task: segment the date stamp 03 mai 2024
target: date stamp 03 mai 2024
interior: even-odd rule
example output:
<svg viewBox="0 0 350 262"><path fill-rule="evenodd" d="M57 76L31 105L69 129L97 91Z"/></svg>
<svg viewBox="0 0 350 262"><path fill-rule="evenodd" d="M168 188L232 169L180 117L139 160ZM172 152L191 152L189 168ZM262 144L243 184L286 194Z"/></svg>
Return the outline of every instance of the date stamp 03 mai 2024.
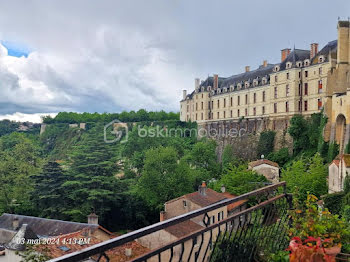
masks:
<svg viewBox="0 0 350 262"><path fill-rule="evenodd" d="M90 244L90 238L46 238L30 239L20 238L16 240L17 244L25 244L34 245L38 244L45 245L58 245L62 244L64 245L69 244L67 245L73 244L77 244L81 245Z"/></svg>

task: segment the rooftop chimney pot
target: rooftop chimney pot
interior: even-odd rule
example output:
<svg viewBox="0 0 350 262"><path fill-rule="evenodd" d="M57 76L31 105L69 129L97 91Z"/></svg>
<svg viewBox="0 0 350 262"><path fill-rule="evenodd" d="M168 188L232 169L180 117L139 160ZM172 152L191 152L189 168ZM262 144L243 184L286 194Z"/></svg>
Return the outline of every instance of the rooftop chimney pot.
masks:
<svg viewBox="0 0 350 262"><path fill-rule="evenodd" d="M187 90L183 90L183 100L185 100L187 95Z"/></svg>
<svg viewBox="0 0 350 262"><path fill-rule="evenodd" d="M214 89L218 89L218 74L214 74L213 76L214 80L213 83L213 87Z"/></svg>
<svg viewBox="0 0 350 262"><path fill-rule="evenodd" d="M268 63L267 60L264 60L263 63L263 67L267 67Z"/></svg>
<svg viewBox="0 0 350 262"><path fill-rule="evenodd" d="M282 50L281 51L281 62L283 62L287 57L290 53L291 49L290 48L286 48Z"/></svg>
<svg viewBox="0 0 350 262"><path fill-rule="evenodd" d="M94 213L90 213L92 214L88 215L88 224L93 224L98 225L98 216Z"/></svg>
<svg viewBox="0 0 350 262"><path fill-rule="evenodd" d="M195 78L195 90L198 90L200 86L200 79L199 78Z"/></svg>
<svg viewBox="0 0 350 262"><path fill-rule="evenodd" d="M318 52L318 43L313 43L311 44L310 53L310 59L314 58Z"/></svg>
<svg viewBox="0 0 350 262"><path fill-rule="evenodd" d="M250 70L250 66L245 66L245 72L249 72Z"/></svg>
<svg viewBox="0 0 350 262"><path fill-rule="evenodd" d="M207 187L206 188L206 183L204 180L201 185L200 187L199 185L199 193L204 196L206 195L206 191Z"/></svg>
<svg viewBox="0 0 350 262"><path fill-rule="evenodd" d="M165 217L166 213L165 211L161 211L160 214L160 222L164 221L165 220L167 219Z"/></svg>

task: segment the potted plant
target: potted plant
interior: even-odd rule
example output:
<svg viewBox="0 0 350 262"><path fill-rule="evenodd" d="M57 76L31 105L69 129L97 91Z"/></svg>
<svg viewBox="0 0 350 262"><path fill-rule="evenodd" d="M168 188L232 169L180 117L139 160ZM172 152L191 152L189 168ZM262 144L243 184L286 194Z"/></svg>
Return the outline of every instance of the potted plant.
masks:
<svg viewBox="0 0 350 262"><path fill-rule="evenodd" d="M301 207L296 200L296 209L291 211L292 226L289 233L291 240L288 250L290 251L290 261L325 261L330 262L335 261L336 254L340 254L342 243L347 243L349 237L349 233L344 220L340 219L338 215L333 215L326 209L321 208L317 204L317 197L313 195L308 195L305 206Z"/></svg>

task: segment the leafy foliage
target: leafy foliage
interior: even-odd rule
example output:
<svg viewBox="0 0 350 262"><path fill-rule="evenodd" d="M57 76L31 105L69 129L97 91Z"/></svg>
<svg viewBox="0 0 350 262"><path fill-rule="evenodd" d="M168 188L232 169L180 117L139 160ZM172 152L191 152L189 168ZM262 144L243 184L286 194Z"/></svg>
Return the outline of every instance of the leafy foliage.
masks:
<svg viewBox="0 0 350 262"><path fill-rule="evenodd" d="M260 158L261 156L262 155L267 156L271 153L273 152L274 146L274 141L276 133L273 131L265 131L260 134L260 136L259 141L257 149L257 157Z"/></svg>
<svg viewBox="0 0 350 262"><path fill-rule="evenodd" d="M298 192L300 196L300 200L303 201L306 199L308 193L312 194L318 197L327 193L328 188L327 184L327 180L328 172L327 167L323 164L323 160L319 154L314 154L316 155L310 158L297 160L293 162L286 168L282 170L281 179L287 182L287 187L290 192L294 193Z"/></svg>
<svg viewBox="0 0 350 262"><path fill-rule="evenodd" d="M263 186L268 182L265 177L254 172L255 171L248 170L246 165L232 166L226 170L226 172L221 178L221 179L209 185L217 191L220 191L221 186L224 185L227 191L235 195L240 195L256 189Z"/></svg>
<svg viewBox="0 0 350 262"><path fill-rule="evenodd" d="M291 155L290 157L288 148L282 148L276 152L273 152L268 155L267 158L268 159L275 162L279 164L280 167L282 167L291 160Z"/></svg>

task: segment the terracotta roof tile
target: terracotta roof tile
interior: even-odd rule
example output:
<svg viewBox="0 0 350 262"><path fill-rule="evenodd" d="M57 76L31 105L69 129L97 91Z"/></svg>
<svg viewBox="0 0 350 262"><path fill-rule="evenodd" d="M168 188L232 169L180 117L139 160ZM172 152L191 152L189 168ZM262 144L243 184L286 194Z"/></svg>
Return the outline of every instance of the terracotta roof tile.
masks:
<svg viewBox="0 0 350 262"><path fill-rule="evenodd" d="M88 234L88 230L84 230L64 235L57 237L49 244L43 245L45 244L36 245L35 248L38 252L42 252L52 258L56 258L70 253L84 249L88 247L102 242L103 241L93 236ZM134 241L125 244L119 247L114 248L106 252L111 262L121 262L128 261L133 258L149 252L148 248L144 247L136 241ZM129 247L132 251L132 256L126 256L125 251ZM84 239L90 241L86 244L83 243ZM82 239L81 243L77 243L79 239Z"/></svg>
<svg viewBox="0 0 350 262"><path fill-rule="evenodd" d="M166 228L165 231L166 231L171 234L178 238L180 238L203 228L202 226L190 220L188 220L183 222L182 222Z"/></svg>
<svg viewBox="0 0 350 262"><path fill-rule="evenodd" d="M198 191L182 196L185 198L193 202L202 207L204 207L213 204L222 200L226 199L226 197L222 194L215 191L209 188L206 188L206 194L204 195L198 192Z"/></svg>
<svg viewBox="0 0 350 262"><path fill-rule="evenodd" d="M240 200L231 204L230 203L227 207L227 210L228 212L235 209L240 206L247 202L249 200L245 199L244 200ZM235 195L231 194L228 192L223 192L225 193L221 193L228 199L230 199L236 197Z"/></svg>

